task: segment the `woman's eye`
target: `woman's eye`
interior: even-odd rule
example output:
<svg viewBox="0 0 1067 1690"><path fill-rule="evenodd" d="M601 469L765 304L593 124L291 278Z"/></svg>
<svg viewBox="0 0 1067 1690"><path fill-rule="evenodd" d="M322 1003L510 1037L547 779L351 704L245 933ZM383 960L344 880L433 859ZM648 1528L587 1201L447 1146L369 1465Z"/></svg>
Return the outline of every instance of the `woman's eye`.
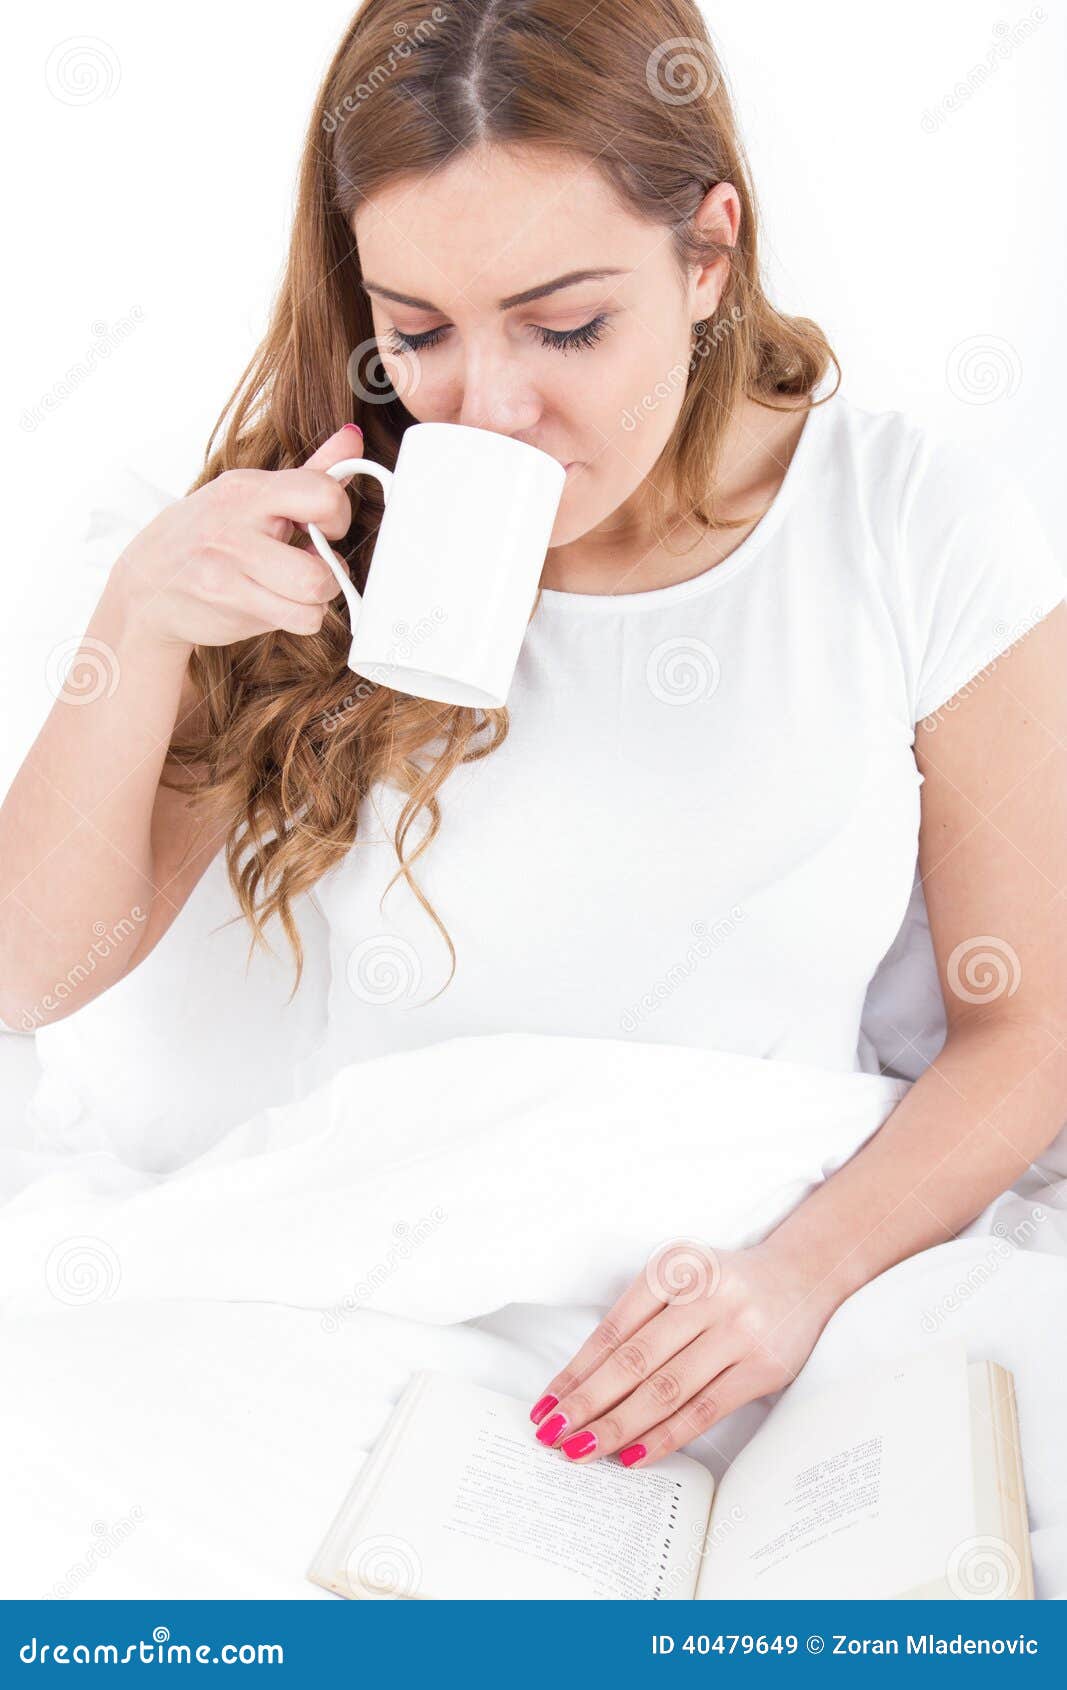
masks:
<svg viewBox="0 0 1067 1690"><path fill-rule="evenodd" d="M563 351L593 347L600 339L607 324L607 315L602 312L586 323L572 330L560 331L532 325L543 346ZM390 331L389 348L395 355L427 349L436 344L445 331L445 325L420 333L409 334L395 328Z"/></svg>
<svg viewBox="0 0 1067 1690"><path fill-rule="evenodd" d="M559 331L538 327L536 331L543 345L565 351L572 348L585 348L592 347L600 340L607 322L606 314L601 313L585 324L569 331Z"/></svg>
<svg viewBox="0 0 1067 1690"><path fill-rule="evenodd" d="M435 344L443 332L443 325L419 334L406 334L395 328L390 331L390 350L399 355L405 352L422 350Z"/></svg>

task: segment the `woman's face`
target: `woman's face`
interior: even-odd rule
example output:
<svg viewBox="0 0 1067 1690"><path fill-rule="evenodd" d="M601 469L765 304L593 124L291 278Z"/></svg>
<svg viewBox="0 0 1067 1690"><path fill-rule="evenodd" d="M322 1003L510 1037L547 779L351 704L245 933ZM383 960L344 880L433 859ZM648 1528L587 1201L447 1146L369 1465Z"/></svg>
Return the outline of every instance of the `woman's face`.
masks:
<svg viewBox="0 0 1067 1690"><path fill-rule="evenodd" d="M569 468L551 545L563 545L589 532L630 501L659 458L681 408L692 352L692 323L712 314L725 278L725 261L691 272L688 284L679 275L668 227L638 219L622 208L593 164L538 151L491 148L462 155L439 172L385 189L357 211L354 230L383 366L406 409L419 421L442 421L489 429L537 446ZM732 242L734 190L726 184L710 193L700 215L705 228Z"/></svg>

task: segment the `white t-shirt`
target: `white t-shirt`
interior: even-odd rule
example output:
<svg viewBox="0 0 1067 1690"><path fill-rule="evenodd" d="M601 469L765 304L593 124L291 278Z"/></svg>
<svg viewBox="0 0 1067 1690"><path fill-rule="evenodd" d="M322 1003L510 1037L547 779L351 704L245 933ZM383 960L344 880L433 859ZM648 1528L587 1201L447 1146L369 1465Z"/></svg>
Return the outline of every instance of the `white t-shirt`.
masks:
<svg viewBox="0 0 1067 1690"><path fill-rule="evenodd" d="M363 802L358 843L314 890L330 926L332 976L327 1037L317 1060L322 1077L345 1063L462 1034L523 1031L697 1045L854 1071L879 1065L860 1028L867 987L900 931L916 884L921 779L913 755L914 729L1065 597L1065 576L1018 478L979 449L937 437L898 411L870 413L839 393L810 415L771 509L731 555L698 577L658 590L604 596L546 590L526 635L509 699L510 735L495 752L452 773L439 792L442 827L412 871L457 947L455 978L444 938L402 878L381 898L398 864L392 838L404 797L381 784ZM427 826L424 816L408 835L408 857ZM922 1029L900 1029L904 1045Z"/></svg>
<svg viewBox="0 0 1067 1690"><path fill-rule="evenodd" d="M509 699L510 735L493 754L454 772L441 788L442 827L413 872L456 943L457 974L443 991L450 960L443 937L401 878L378 905L397 864L392 838L402 797L380 784L362 804L357 844L312 892L329 923L329 1027L308 1071L312 1083L347 1063L461 1034L524 1030L686 1044L915 1078L939 1050L945 1024L917 863L921 779L913 759L914 724L937 710L1066 596L1067 581L1019 478L982 450L938 437L898 411L869 413L839 393L810 415L774 504L737 549L710 571L662 590L607 596L545 591L524 641ZM120 548L174 496L124 470L94 508L79 559L85 619ZM408 836L409 857L426 825L424 817Z"/></svg>

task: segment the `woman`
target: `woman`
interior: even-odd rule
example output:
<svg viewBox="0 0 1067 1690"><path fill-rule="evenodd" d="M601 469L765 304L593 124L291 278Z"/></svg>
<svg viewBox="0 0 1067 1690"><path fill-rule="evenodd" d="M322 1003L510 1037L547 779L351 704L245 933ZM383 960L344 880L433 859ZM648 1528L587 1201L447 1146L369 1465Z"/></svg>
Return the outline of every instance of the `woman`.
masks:
<svg viewBox="0 0 1067 1690"><path fill-rule="evenodd" d="M54 709L2 809L4 1018L12 1023L81 950L84 925L141 904L150 912L134 954L112 954L90 983L99 992L148 955L220 848L255 941L277 915L301 958L290 903L312 888L330 923L333 968L326 1066L464 1033L525 1030L702 1045L853 1069L864 1064L858 1024L867 984L900 927L919 864L946 1005L947 1043L873 1139L755 1248L706 1254L703 1294L677 1296L650 1263L531 1410L539 1438L577 1461L613 1454L645 1466L797 1375L835 1307L890 1264L952 1236L1004 1190L1054 1136L1065 1114L1064 1007L1067 1002L1067 623L1061 574L1015 479L964 448L934 441L899 412L863 412L825 381L834 355L814 322L779 316L760 288L754 199L720 71L696 8L682 0L441 1L369 0L354 20L324 80L306 145L288 270L268 336L231 401L229 426L193 488L140 532L116 563L86 635L112 652L123 684L88 710ZM568 465L567 482L507 711L441 707L354 680L346 666L349 632L334 580L302 536L312 520L337 544L358 586L366 584L381 501L362 478L349 495L323 471L360 450L389 465L412 419L460 422L529 441ZM992 993L968 966L973 952L992 953L1006 984Z"/></svg>

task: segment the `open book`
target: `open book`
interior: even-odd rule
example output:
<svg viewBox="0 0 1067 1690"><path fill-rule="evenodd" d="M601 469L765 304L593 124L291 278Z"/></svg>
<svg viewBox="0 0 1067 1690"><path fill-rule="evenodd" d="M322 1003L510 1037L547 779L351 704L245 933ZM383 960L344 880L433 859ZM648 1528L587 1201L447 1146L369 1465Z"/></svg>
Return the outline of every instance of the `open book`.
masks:
<svg viewBox="0 0 1067 1690"><path fill-rule="evenodd" d="M415 1372L309 1567L307 1577L341 1596L446 1599L616 1598L620 1599L1033 1597L1033 1580L1012 1375L992 1362L968 1364L963 1343L951 1343L826 1390L786 1390L717 1485L704 1464L678 1451L645 1468L624 1468L614 1455L579 1464L536 1442L527 1402L429 1370Z"/></svg>

